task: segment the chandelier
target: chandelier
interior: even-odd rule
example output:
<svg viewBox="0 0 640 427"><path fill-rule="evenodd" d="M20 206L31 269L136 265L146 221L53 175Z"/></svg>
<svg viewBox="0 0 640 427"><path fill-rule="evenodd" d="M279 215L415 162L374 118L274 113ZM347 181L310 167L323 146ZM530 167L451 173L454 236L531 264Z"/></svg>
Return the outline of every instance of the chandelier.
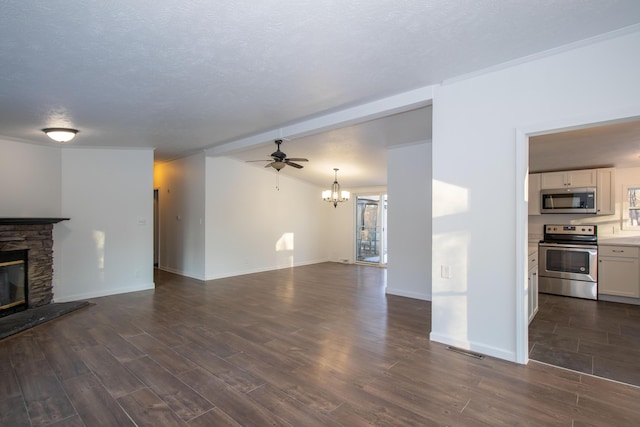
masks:
<svg viewBox="0 0 640 427"><path fill-rule="evenodd" d="M347 191L341 191L340 186L337 179L337 174L338 168L334 168L335 174L335 178L330 190L323 190L322 194L323 201L332 202L335 208L337 205L340 202L348 201L350 197L350 193Z"/></svg>

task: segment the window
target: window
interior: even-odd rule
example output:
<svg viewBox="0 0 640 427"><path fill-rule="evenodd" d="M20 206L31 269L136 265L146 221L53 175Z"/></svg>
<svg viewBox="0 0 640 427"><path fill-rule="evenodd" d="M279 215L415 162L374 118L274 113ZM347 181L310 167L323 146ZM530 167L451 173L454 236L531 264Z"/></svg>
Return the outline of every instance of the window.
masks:
<svg viewBox="0 0 640 427"><path fill-rule="evenodd" d="M372 263L379 265L386 265L387 261L386 228L387 206L387 194L375 194L371 195L356 195L356 262Z"/></svg>
<svg viewBox="0 0 640 427"><path fill-rule="evenodd" d="M622 229L633 230L640 230L640 185L625 185L623 188L623 197L625 197L622 212Z"/></svg>

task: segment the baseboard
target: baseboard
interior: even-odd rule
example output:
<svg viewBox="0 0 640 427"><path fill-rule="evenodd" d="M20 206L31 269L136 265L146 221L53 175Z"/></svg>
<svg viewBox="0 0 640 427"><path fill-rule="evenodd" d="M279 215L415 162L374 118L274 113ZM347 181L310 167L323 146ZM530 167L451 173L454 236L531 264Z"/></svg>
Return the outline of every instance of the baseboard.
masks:
<svg viewBox="0 0 640 427"><path fill-rule="evenodd" d="M387 287L385 291L386 294L394 295L404 297L421 300L430 301L432 299L430 294L417 292L408 291L400 289Z"/></svg>
<svg viewBox="0 0 640 427"><path fill-rule="evenodd" d="M598 300L612 302L628 304L636 305L640 305L640 299L636 298L629 297L615 296L611 295L599 294L598 296Z"/></svg>
<svg viewBox="0 0 640 427"><path fill-rule="evenodd" d="M155 289L155 285L153 282L149 284L142 284L135 286L124 288L114 288L92 292L81 293L59 296L54 295L53 302L69 302L73 301L90 299L119 294Z"/></svg>
<svg viewBox="0 0 640 427"><path fill-rule="evenodd" d="M515 352L509 351L480 343L458 340L450 336L440 334L432 332L430 334L430 340L462 349L505 360L513 362L516 362L516 356Z"/></svg>
<svg viewBox="0 0 640 427"><path fill-rule="evenodd" d="M198 275L194 275L181 270L175 269L168 267L162 266L158 266L157 268L162 271L164 271L186 277L198 280L204 281L206 279L202 276Z"/></svg>
<svg viewBox="0 0 640 427"><path fill-rule="evenodd" d="M293 265L281 266L269 266L261 268L246 269L209 276L204 280L213 280L243 275L252 274L283 269L298 267L328 262L333 262L328 259L306 261L294 263Z"/></svg>

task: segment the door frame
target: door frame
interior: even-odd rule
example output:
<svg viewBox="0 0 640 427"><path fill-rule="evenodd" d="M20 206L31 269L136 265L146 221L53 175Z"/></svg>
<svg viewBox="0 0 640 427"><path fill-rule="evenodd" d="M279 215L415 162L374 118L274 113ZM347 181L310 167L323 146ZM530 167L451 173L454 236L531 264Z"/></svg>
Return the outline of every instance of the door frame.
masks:
<svg viewBox="0 0 640 427"><path fill-rule="evenodd" d="M529 152L529 138L534 136L593 127L636 120L640 120L640 110L627 110L579 118L575 118L551 122L541 123L535 126L516 127L515 132L515 164L515 220L515 271L516 295L516 347L515 355L517 363L527 364L529 360L528 315L528 296L527 291L528 269L528 196Z"/></svg>

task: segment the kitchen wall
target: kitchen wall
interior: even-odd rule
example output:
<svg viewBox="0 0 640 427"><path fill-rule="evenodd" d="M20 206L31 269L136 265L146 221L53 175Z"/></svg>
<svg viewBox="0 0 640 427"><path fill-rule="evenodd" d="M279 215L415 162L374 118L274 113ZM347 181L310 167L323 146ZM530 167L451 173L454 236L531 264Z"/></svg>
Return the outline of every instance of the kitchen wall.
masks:
<svg viewBox="0 0 640 427"><path fill-rule="evenodd" d="M528 148L526 135L564 129L579 125L640 116L640 86L638 82L640 32L623 32L551 52L525 61L504 65L487 72L443 83L434 93L433 146L433 310L431 339L509 360L525 362L527 356L525 294L526 272L527 218L525 186Z"/></svg>

